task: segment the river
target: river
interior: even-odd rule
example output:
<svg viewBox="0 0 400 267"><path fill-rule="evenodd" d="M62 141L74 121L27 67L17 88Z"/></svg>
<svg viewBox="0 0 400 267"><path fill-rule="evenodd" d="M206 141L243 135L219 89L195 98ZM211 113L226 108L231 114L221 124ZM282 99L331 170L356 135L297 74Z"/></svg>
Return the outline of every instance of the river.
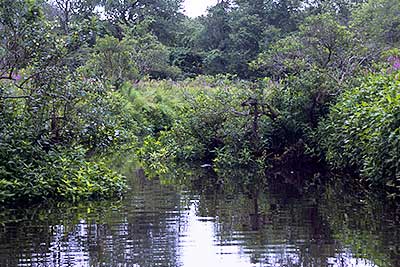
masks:
<svg viewBox="0 0 400 267"><path fill-rule="evenodd" d="M254 194L231 185L209 183L193 186L164 185L158 180L147 181L140 175L132 175L130 189L123 200L82 203L78 204L56 203L24 208L3 210L0 215L0 266L132 266L136 267L161 266L207 267L294 266L340 266L369 267L400 266L400 242L399 213L387 208L380 202L359 199L349 194L345 195L336 188L329 189L320 195L305 194L288 185L268 187Z"/></svg>

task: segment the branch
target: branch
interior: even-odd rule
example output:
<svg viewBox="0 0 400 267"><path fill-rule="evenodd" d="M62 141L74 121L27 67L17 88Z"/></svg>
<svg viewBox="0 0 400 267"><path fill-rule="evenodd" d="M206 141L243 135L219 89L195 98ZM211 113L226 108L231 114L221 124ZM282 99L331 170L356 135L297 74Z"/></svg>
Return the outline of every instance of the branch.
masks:
<svg viewBox="0 0 400 267"><path fill-rule="evenodd" d="M8 74L8 76L4 76L5 73L6 75L7 71L5 71L1 74L0 79L1 80L9 80L16 81L16 79L12 77L12 73L14 72L15 67L13 67L15 66L11 67L11 69Z"/></svg>
<svg viewBox="0 0 400 267"><path fill-rule="evenodd" d="M327 48L329 52L328 57L325 63L324 64L323 68L326 68L330 62L331 60L332 54L332 50L329 48Z"/></svg>
<svg viewBox="0 0 400 267"><path fill-rule="evenodd" d="M250 112L249 111L245 112L241 112L237 111L233 108L232 107L231 112L234 114L240 116L249 116L250 114Z"/></svg>
<svg viewBox="0 0 400 267"><path fill-rule="evenodd" d="M10 80L15 81L17 80L13 78L8 76L9 77L5 76L1 76L0 79L1 80Z"/></svg>
<svg viewBox="0 0 400 267"><path fill-rule="evenodd" d="M27 95L22 95L24 96L0 96L0 99L32 99L32 97Z"/></svg>
<svg viewBox="0 0 400 267"><path fill-rule="evenodd" d="M24 84L26 83L31 79L37 75L41 74L39 73L41 72L37 72L31 75L25 79L19 84L16 84L17 87L21 89L23 89Z"/></svg>

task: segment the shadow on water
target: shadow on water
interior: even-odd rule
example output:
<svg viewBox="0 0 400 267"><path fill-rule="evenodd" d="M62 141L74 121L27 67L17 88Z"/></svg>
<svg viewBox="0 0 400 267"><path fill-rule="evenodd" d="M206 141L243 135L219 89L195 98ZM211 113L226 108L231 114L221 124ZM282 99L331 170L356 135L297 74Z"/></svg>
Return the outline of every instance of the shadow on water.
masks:
<svg viewBox="0 0 400 267"><path fill-rule="evenodd" d="M219 176L206 168L190 168L186 166L175 172L180 183L172 185L171 180L147 180L142 170L130 170L130 189L125 198L118 201L89 202L76 205L65 203L50 204L25 209L3 210L0 215L1 228L0 235L0 266L203 266L400 266L399 248L400 244L399 212L388 209L378 201L355 198L340 185L330 186L323 192L306 193L297 183L277 182L268 185L262 175L248 170L230 170Z"/></svg>

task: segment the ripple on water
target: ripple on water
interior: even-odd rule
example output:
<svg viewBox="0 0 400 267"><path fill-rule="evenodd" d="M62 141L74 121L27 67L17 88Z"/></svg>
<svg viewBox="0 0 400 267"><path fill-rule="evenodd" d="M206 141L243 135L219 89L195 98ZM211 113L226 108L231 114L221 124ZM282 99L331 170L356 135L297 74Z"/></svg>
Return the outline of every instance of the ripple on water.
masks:
<svg viewBox="0 0 400 267"><path fill-rule="evenodd" d="M306 199L289 199L266 193L258 196L256 203L254 197L238 193L229 193L227 198L222 194L193 194L188 191L179 191L170 186L162 186L156 181L143 183L130 192L123 202L86 203L76 206L47 207L5 211L0 234L0 266L136 266L145 267L156 266L193 267L200 266L237 267L269 266L364 267L399 266L399 224L389 216L381 216L381 221L367 221L362 218L372 217L376 209L364 206L358 207L356 215L352 206L347 203L345 207L340 206L340 202L331 200L318 205ZM12 216L19 220L10 220Z"/></svg>

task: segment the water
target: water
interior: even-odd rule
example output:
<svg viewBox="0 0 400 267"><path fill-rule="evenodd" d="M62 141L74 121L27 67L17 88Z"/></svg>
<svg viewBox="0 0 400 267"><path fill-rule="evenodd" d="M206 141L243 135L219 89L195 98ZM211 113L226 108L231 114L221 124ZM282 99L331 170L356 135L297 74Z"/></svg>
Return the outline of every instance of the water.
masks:
<svg viewBox="0 0 400 267"><path fill-rule="evenodd" d="M212 183L188 187L161 185L159 181L147 181L142 178L134 178L131 190L124 200L81 204L56 204L17 210L4 210L0 216L0 266L173 266L196 267L216 266L220 267L281 266L375 266L400 266L400 234L398 213L387 209L378 202L364 201L344 195L334 188L317 197L306 196L289 186L282 186L254 193L227 184L216 186Z"/></svg>

